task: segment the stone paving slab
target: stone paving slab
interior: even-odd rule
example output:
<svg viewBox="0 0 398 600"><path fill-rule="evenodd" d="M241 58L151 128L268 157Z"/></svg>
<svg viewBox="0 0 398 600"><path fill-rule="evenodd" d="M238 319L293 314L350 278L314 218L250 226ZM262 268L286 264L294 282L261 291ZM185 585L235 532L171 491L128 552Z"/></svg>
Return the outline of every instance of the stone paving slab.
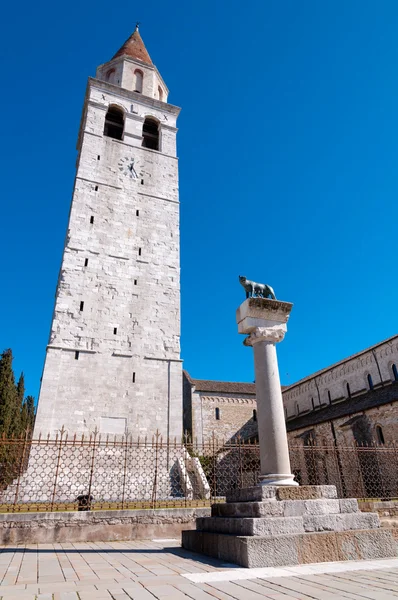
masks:
<svg viewBox="0 0 398 600"><path fill-rule="evenodd" d="M262 598L277 600L389 600L398 599L398 559L340 562L266 568L246 569L187 551L181 548L178 540L144 540L125 542L91 543L0 546L0 600L184 600L256 600Z"/></svg>

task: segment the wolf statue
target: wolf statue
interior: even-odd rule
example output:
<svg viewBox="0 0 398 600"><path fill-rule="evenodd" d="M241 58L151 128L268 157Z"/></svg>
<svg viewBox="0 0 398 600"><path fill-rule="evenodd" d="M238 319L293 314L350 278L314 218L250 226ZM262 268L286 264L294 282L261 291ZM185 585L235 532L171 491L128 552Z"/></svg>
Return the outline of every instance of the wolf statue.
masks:
<svg viewBox="0 0 398 600"><path fill-rule="evenodd" d="M248 280L243 276L239 276L239 282L244 288L246 292L246 298L255 297L270 298L276 300L276 297L273 289L269 285L258 283Z"/></svg>

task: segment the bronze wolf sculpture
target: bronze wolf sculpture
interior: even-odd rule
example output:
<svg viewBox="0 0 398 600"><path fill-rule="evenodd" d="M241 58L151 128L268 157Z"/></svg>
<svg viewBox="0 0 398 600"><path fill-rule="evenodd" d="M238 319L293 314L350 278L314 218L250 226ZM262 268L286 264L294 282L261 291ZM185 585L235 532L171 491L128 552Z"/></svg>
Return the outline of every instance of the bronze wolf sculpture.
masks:
<svg viewBox="0 0 398 600"><path fill-rule="evenodd" d="M256 297L269 298L276 300L276 297L273 289L269 285L258 283L248 280L243 276L239 276L239 282L244 288L246 292L246 298L252 297Z"/></svg>

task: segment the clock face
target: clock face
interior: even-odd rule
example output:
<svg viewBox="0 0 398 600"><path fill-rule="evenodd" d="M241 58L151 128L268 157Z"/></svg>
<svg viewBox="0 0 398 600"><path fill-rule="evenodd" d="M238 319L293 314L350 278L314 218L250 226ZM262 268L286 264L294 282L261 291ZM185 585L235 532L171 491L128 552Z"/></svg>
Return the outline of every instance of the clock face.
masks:
<svg viewBox="0 0 398 600"><path fill-rule="evenodd" d="M119 170L123 175L131 178L132 179L137 179L138 177L135 167L135 159L131 157L124 157L120 159L118 164Z"/></svg>

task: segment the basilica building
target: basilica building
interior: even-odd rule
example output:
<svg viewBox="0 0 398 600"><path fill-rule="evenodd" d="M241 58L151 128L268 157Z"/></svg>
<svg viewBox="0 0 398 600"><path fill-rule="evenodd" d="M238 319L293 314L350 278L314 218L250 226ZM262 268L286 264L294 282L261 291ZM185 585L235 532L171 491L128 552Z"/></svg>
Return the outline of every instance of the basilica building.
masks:
<svg viewBox="0 0 398 600"><path fill-rule="evenodd" d="M313 443L324 446L349 446L353 444L371 444L384 445L398 440L398 334L304 378L293 384L282 388L286 423L289 441L306 446ZM213 435L227 441L239 437L245 440L257 439L256 396L255 383L244 383L200 380L194 379L185 370L183 383L184 429L191 438L202 444Z"/></svg>

